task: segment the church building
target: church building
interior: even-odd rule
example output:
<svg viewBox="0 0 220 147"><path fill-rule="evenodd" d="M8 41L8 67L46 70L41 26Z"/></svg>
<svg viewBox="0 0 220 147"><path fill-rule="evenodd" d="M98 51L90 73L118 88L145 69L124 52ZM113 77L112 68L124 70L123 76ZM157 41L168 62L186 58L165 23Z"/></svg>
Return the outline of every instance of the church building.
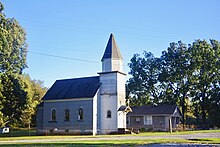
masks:
<svg viewBox="0 0 220 147"><path fill-rule="evenodd" d="M38 107L37 114L37 134L41 135L52 134L94 134L92 135L101 134L107 134L116 133L120 132L126 128L126 113L132 110L126 105L125 100L125 77L126 75L123 71L123 61L122 56L119 49L117 45L113 34L111 34L109 39L103 56L101 60L102 64L102 70L97 76L58 80L55 82L45 95L42 100L43 100Z"/></svg>

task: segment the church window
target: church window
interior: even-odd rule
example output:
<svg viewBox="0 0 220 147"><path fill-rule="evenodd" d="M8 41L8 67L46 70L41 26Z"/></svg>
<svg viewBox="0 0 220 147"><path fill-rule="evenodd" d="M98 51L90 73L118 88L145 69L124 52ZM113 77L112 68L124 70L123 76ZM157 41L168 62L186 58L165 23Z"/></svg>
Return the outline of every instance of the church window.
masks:
<svg viewBox="0 0 220 147"><path fill-rule="evenodd" d="M70 116L69 109L65 109L65 121L69 121L70 120Z"/></svg>
<svg viewBox="0 0 220 147"><path fill-rule="evenodd" d="M109 109L107 112L107 118L111 118L111 111Z"/></svg>
<svg viewBox="0 0 220 147"><path fill-rule="evenodd" d="M78 121L82 121L83 119L83 108L79 108L78 111Z"/></svg>
<svg viewBox="0 0 220 147"><path fill-rule="evenodd" d="M54 107L51 111L51 119L52 121L56 121L56 109Z"/></svg>

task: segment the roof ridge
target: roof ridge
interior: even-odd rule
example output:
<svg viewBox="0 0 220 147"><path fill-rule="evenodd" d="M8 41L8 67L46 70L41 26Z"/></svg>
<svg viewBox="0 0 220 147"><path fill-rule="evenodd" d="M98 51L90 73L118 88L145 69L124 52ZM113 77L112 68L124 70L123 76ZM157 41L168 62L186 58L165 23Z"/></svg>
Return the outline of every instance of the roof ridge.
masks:
<svg viewBox="0 0 220 147"><path fill-rule="evenodd" d="M84 79L93 78L97 78L101 76L91 76L89 77L80 77L76 78L62 79L57 80L55 81L60 81L71 80L75 80Z"/></svg>

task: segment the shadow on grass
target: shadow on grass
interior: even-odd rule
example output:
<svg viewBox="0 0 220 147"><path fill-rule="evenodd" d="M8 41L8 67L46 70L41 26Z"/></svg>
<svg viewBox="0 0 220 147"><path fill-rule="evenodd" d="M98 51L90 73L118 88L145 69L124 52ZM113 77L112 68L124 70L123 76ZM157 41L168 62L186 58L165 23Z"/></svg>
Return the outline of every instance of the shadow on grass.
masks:
<svg viewBox="0 0 220 147"><path fill-rule="evenodd" d="M9 131L11 132L7 133L0 134L0 137L19 137L32 136L36 136L36 130L11 130Z"/></svg>
<svg viewBox="0 0 220 147"><path fill-rule="evenodd" d="M199 138L197 139L189 139L187 140L194 141L213 141L211 139L203 138Z"/></svg>

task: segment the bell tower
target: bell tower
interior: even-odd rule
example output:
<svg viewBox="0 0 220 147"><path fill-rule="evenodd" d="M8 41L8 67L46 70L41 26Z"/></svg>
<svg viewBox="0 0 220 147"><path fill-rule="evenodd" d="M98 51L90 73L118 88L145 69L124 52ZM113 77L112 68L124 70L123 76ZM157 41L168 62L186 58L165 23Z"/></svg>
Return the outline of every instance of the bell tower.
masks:
<svg viewBox="0 0 220 147"><path fill-rule="evenodd" d="M109 39L103 56L101 62L102 60L102 72L106 72L115 71L123 72L123 59L121 55L120 51L116 42L113 34L111 34Z"/></svg>
<svg viewBox="0 0 220 147"><path fill-rule="evenodd" d="M100 95L98 99L98 103L99 107L98 109L99 113L99 129L101 134L107 134L113 132L117 132L119 127L120 128L126 128L126 115L123 113L119 111L119 108L126 105L125 102L125 78L126 74L123 71L123 59L121 55L120 51L116 42L113 34L111 34L109 39L103 56L101 60L102 62L102 72L98 73L100 76L100 84L101 82L100 91Z"/></svg>

